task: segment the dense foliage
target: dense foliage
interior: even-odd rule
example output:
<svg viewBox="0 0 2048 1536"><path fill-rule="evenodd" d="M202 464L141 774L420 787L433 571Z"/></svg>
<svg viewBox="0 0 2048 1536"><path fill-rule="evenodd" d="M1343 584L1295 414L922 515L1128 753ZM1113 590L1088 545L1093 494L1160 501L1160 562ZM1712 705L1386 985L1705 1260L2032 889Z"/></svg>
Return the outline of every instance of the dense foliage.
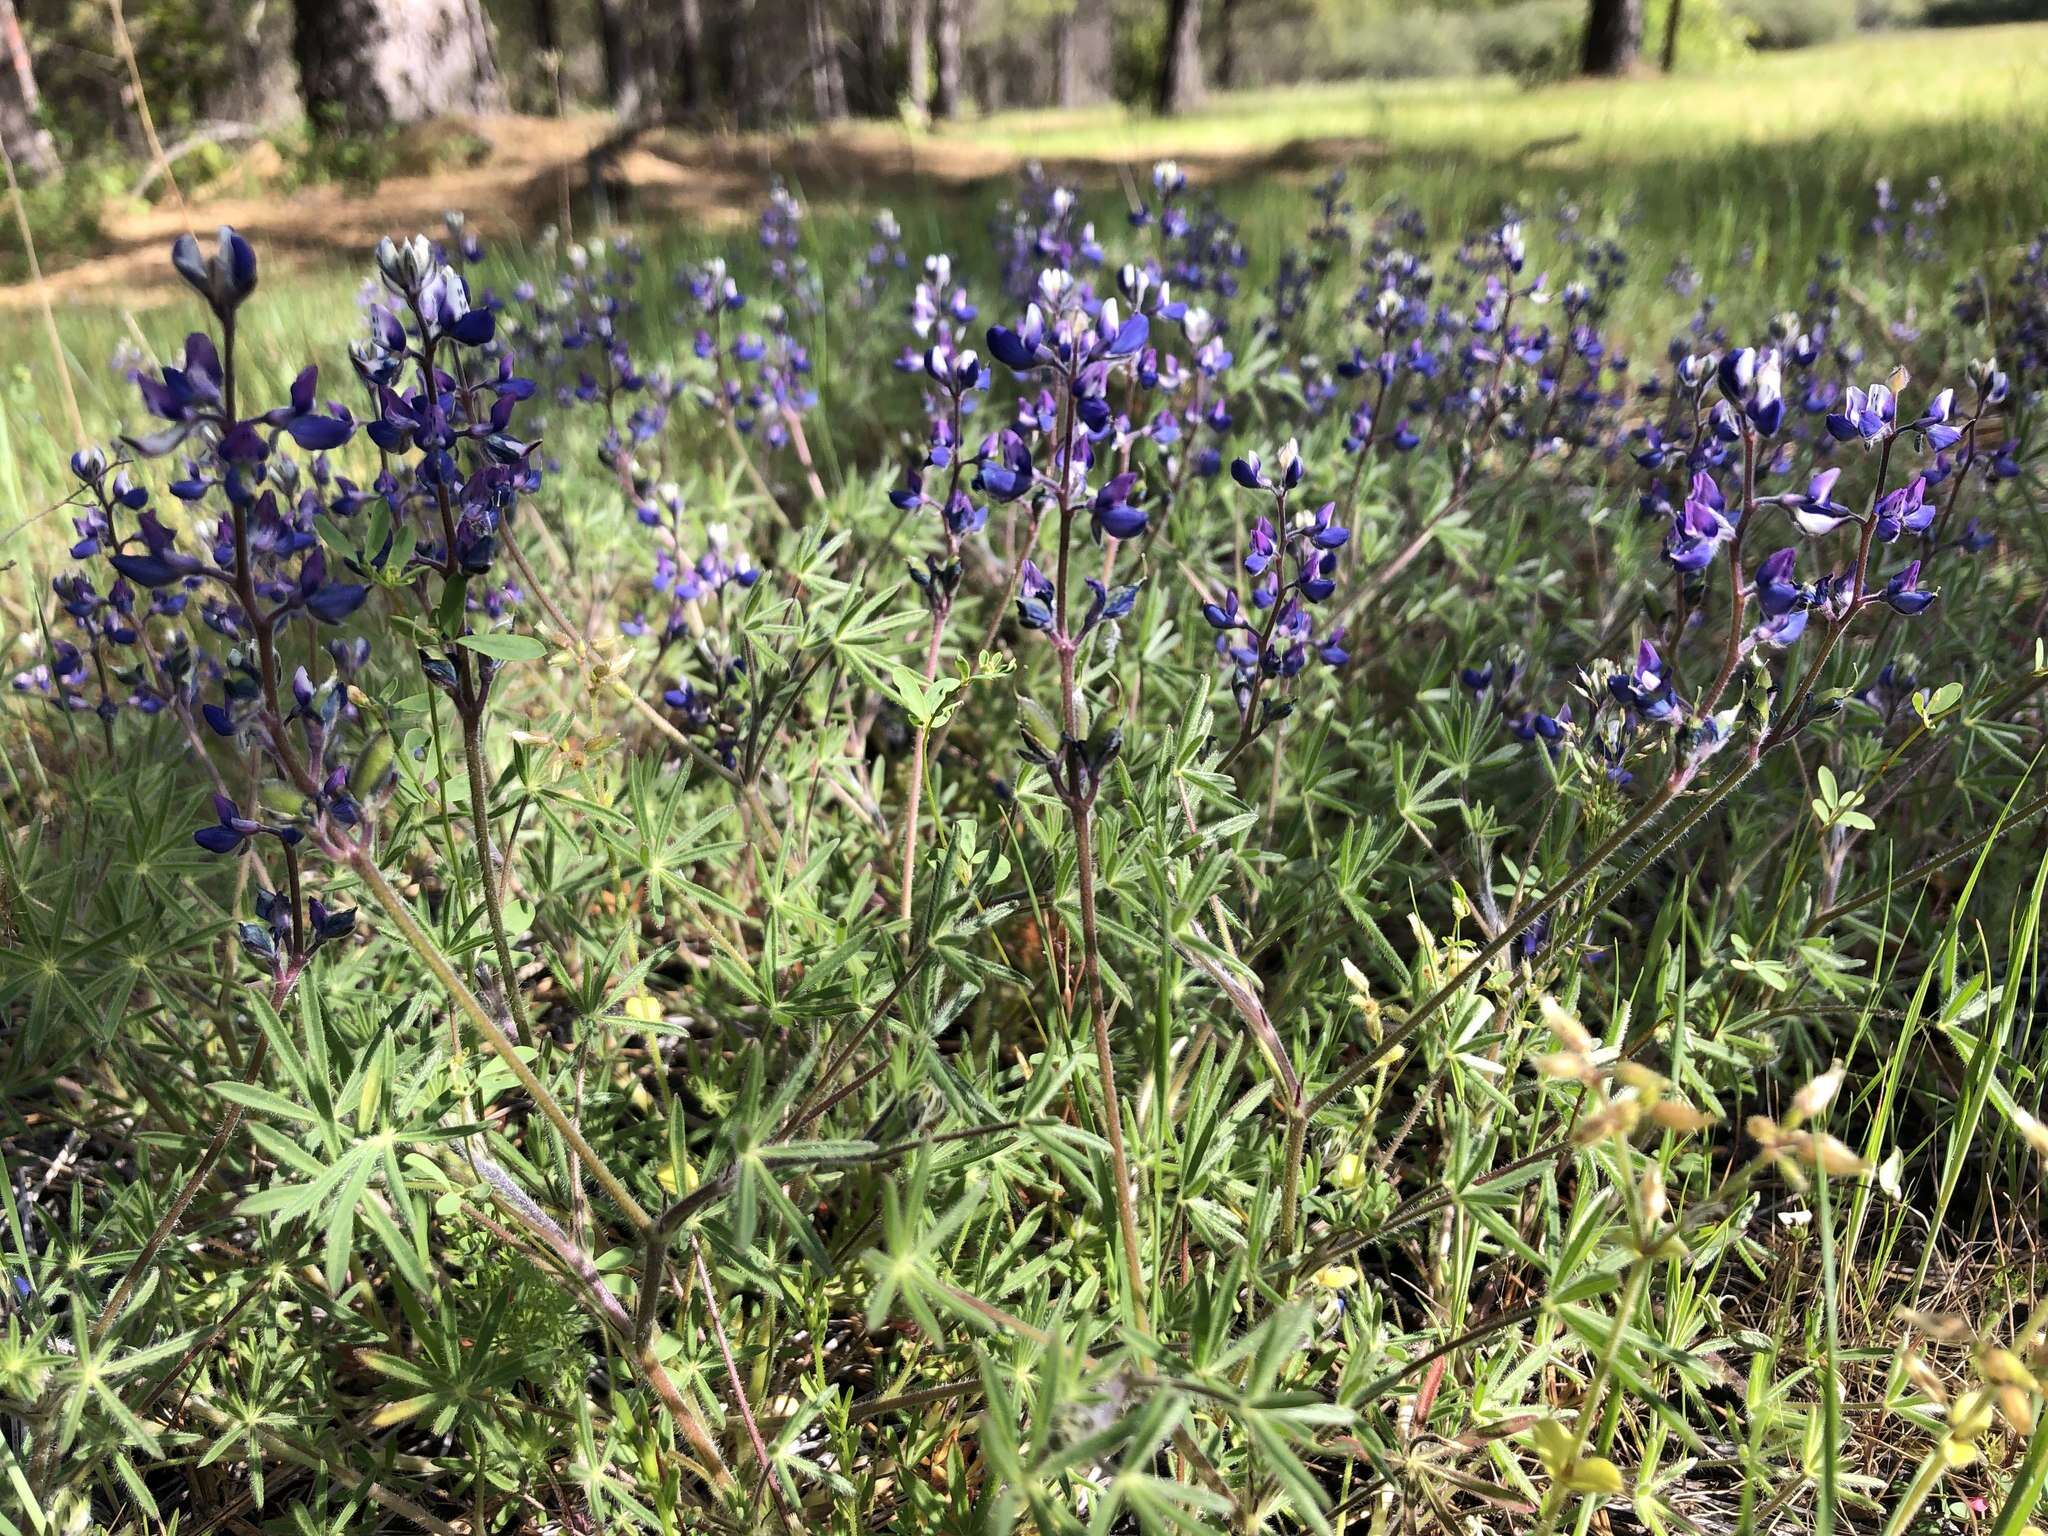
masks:
<svg viewBox="0 0 2048 1536"><path fill-rule="evenodd" d="M260 256L233 231L173 251L203 321L173 357L125 359L138 401L129 432L72 458L71 539L34 555L51 594L12 692L0 896L10 1294L0 1361L12 1495L62 1528L227 1521L298 1530L1580 1530L1602 1504L1652 1529L1925 1529L1945 1504L2014 1536L2040 1496L2048 1438L2033 1431L2048 1340L2023 1262L2043 1131L2035 1009L2044 615L2033 420L2048 361L2048 245L1980 263L1948 247L1943 187L1879 187L1854 249L1711 296L1689 265L1647 271L1631 224L1558 203L1451 230L1334 176L1313 189L1292 246L1254 266L1246 233L1167 162L1125 210L1033 173L970 250L917 251L887 214L853 256L816 245L797 197L774 186L749 248L667 269L621 237L492 260L464 223L377 248L351 350L277 382L245 359ZM1668 346L1613 321L1660 284L1690 315Z"/></svg>

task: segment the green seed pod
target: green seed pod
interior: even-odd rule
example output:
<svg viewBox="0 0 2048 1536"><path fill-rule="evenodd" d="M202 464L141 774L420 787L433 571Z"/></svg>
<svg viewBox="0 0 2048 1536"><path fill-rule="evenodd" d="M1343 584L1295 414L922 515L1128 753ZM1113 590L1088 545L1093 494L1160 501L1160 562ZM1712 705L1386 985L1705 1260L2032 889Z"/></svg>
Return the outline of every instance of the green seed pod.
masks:
<svg viewBox="0 0 2048 1536"><path fill-rule="evenodd" d="M306 798L293 786L286 781L275 779L266 779L259 788L258 799L264 808L280 816L297 817L306 811Z"/></svg>
<svg viewBox="0 0 2048 1536"><path fill-rule="evenodd" d="M348 783L351 794L360 799L367 797L382 786L392 770L394 758L394 744L389 732L378 732L368 742L350 770Z"/></svg>

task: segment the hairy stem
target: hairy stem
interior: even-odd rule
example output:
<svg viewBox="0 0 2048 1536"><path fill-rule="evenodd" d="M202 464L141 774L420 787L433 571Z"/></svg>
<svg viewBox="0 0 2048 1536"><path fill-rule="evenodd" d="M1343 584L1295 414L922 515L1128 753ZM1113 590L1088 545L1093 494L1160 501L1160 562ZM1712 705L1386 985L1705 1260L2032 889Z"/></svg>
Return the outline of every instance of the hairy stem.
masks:
<svg viewBox="0 0 2048 1536"><path fill-rule="evenodd" d="M908 925L912 917L917 844L927 751L931 728L928 723L921 723L917 729L913 746L907 795L900 880L899 918ZM950 608L949 604L934 610L922 681L929 687L936 679L945 625Z"/></svg>

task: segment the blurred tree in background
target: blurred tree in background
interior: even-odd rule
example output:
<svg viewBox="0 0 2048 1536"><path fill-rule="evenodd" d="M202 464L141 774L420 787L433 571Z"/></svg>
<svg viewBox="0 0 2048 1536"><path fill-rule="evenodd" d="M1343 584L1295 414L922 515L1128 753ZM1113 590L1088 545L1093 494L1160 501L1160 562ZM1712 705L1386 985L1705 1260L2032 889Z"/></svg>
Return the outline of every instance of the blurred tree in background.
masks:
<svg viewBox="0 0 2048 1536"><path fill-rule="evenodd" d="M1323 79L1508 74L1534 81L1570 73L1717 67L1748 47L1803 47L1862 27L2001 20L2048 13L2045 0L1240 0L125 0L125 18L156 121L168 142L250 139L296 123L360 133L449 113L609 109L625 120L747 128L850 116L948 118L983 111L1121 101L1144 109L1183 111L1208 88L1254 87ZM0 0L0 140L27 181L68 161L140 156L142 147L127 65L112 39L110 0Z"/></svg>

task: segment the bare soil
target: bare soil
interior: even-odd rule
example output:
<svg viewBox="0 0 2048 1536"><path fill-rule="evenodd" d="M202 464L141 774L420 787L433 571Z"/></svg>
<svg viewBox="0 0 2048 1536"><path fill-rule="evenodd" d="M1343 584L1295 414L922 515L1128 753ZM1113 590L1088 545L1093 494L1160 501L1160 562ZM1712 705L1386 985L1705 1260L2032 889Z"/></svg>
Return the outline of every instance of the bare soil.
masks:
<svg viewBox="0 0 2048 1536"><path fill-rule="evenodd" d="M872 122L797 135L705 135L658 127L622 128L607 116L546 117L502 115L437 125L441 134L472 135L487 147L472 163L386 178L374 187L327 182L286 189L276 153L259 148L210 185L173 196L160 184L157 202L133 200L108 208L98 249L80 259L45 258L45 283L54 301L146 307L176 294L164 254L176 236L231 224L255 241L271 271L308 269L362 258L382 234L439 229L446 210L461 209L484 236L533 235L549 224L572 230L596 208L620 218L681 220L716 227L752 216L771 171L795 178L812 203L865 203L959 189L1016 173L1026 156L982 142ZM1370 153L1370 145L1351 139L1302 139L1276 149L1180 157L1196 179L1311 172ZM1107 153L1047 163L1065 178L1087 182L1130 180L1134 167ZM36 303L32 284L0 285L0 311Z"/></svg>

